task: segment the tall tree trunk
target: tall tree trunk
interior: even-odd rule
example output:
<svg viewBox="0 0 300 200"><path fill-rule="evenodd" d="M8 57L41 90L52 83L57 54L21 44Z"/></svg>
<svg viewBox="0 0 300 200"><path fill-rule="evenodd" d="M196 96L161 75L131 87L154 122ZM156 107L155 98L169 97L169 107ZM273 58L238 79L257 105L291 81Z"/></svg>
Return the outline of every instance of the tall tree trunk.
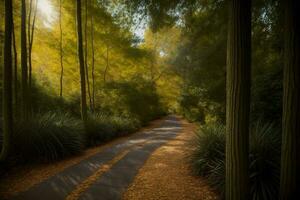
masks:
<svg viewBox="0 0 300 200"><path fill-rule="evenodd" d="M3 48L4 40L4 32L5 31L1 30L2 27L0 27L0 63L0 67L2 67L3 61L3 54L4 46ZM0 20L0 26L2 22Z"/></svg>
<svg viewBox="0 0 300 200"><path fill-rule="evenodd" d="M16 43L15 31L14 24L14 20L13 22L13 27L12 25L13 31L12 29L13 43L14 59L14 85L13 83L14 87L14 94L15 106L15 110L18 110L18 86L19 88L18 81L18 57ZM16 117L18 115L17 111L16 113Z"/></svg>
<svg viewBox="0 0 300 200"><path fill-rule="evenodd" d="M94 26L93 11L91 14L91 37L92 53L92 110L94 113L95 107L95 58L94 41ZM92 0L92 8L94 5L94 1Z"/></svg>
<svg viewBox="0 0 300 200"><path fill-rule="evenodd" d="M3 54L4 46L3 48L4 40L4 32L5 31L1 30L2 27L0 26L0 68L4 68L2 67L3 63ZM0 25L1 25L2 22L0 20Z"/></svg>
<svg viewBox="0 0 300 200"><path fill-rule="evenodd" d="M21 67L22 73L21 77L22 81L21 86L21 95L22 99L21 103L22 113L22 118L23 120L28 118L28 98L27 100L28 92L28 76L27 57L27 47L26 28L26 1L24 0L22 0L22 4L21 21Z"/></svg>
<svg viewBox="0 0 300 200"><path fill-rule="evenodd" d="M300 50L300 40L299 38L300 30L299 16L297 19L297 14L300 8L298 0L287 0L283 2L285 11L285 25L284 32L285 41L284 50L284 68L283 91L283 98L282 141L281 175L280 192L280 197L282 200L289 199L296 199L297 183L299 186L300 175L299 177L300 161L299 141L300 127L300 84L299 80L300 76L300 62L299 58Z"/></svg>
<svg viewBox="0 0 300 200"><path fill-rule="evenodd" d="M89 99L89 104L91 108L92 104L91 95L90 86L89 77L88 60L88 33L87 35L88 27L88 5L87 0L85 0L85 65L86 77L88 93Z"/></svg>
<svg viewBox="0 0 300 200"><path fill-rule="evenodd" d="M29 8L28 12L27 27L27 35L28 49L27 54L28 52L28 71L29 69L28 74L28 91L30 94L31 78L31 54L30 49L31 33L31 22L32 8L33 0L30 0ZM28 98L28 104L30 100Z"/></svg>
<svg viewBox="0 0 300 200"><path fill-rule="evenodd" d="M31 109L31 105L32 81L32 51L34 35L35 28L35 24L37 12L38 0L36 0L35 3L34 14L32 22L32 24L31 25L31 20L32 4L30 7L30 16L28 20L28 40L29 45L28 54L29 73L28 82L28 108ZM31 5L33 0L31 0Z"/></svg>
<svg viewBox="0 0 300 200"><path fill-rule="evenodd" d="M4 56L3 79L3 106L2 110L3 114L3 141L2 150L0 156L0 162L4 161L7 157L9 153L10 149L11 137L13 130L13 126L12 97L12 33L13 19L12 0L5 0L5 31L4 52Z"/></svg>
<svg viewBox="0 0 300 200"><path fill-rule="evenodd" d="M248 154L249 150L249 125L250 95L251 63L251 0L231 0L229 3L229 16L228 33L227 56L227 92L226 115L226 199L231 200L244 200L249 199Z"/></svg>
<svg viewBox="0 0 300 200"><path fill-rule="evenodd" d="M64 73L63 58L63 40L62 23L62 0L59 0L59 18L60 34L60 63L61 67L60 82L60 96L62 99L63 93L63 77Z"/></svg>
<svg viewBox="0 0 300 200"><path fill-rule="evenodd" d="M109 64L109 46L110 45L106 44L106 66L103 77L104 81L105 84L106 81L106 77L108 72Z"/></svg>
<svg viewBox="0 0 300 200"><path fill-rule="evenodd" d="M76 6L77 16L77 27L78 53L79 65L80 69L81 87L81 116L84 122L85 121L87 120L87 114L86 95L85 74L84 60L83 49L82 29L82 24L81 5L81 0L77 0Z"/></svg>

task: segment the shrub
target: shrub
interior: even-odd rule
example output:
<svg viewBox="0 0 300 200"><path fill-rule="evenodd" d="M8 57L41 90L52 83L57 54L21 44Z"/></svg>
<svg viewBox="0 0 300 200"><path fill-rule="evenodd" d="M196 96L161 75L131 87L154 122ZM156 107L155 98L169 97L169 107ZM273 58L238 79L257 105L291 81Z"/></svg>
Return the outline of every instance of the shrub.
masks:
<svg viewBox="0 0 300 200"><path fill-rule="evenodd" d="M133 80L129 81L114 82L110 82L106 83L102 89L103 95L100 107L99 109L103 112L110 114L114 116L124 116L128 117L132 116L140 121L144 124L164 114L164 109L157 92L155 88L152 83L142 78L137 77Z"/></svg>
<svg viewBox="0 0 300 200"><path fill-rule="evenodd" d="M119 136L120 135L130 133L137 130L141 125L140 121L134 118L115 117L114 117L111 118L112 122L116 129Z"/></svg>
<svg viewBox="0 0 300 200"><path fill-rule="evenodd" d="M82 122L71 117L67 114L49 113L44 114L40 114L33 116L28 120L16 123L16 127L13 136L13 144L15 151L14 151L17 156L20 156L25 159L32 159L53 160L78 153L81 151L84 145L84 130Z"/></svg>
<svg viewBox="0 0 300 200"><path fill-rule="evenodd" d="M251 192L253 199L257 200L262 199L276 199L278 196L279 183L280 165L280 157L281 137L279 129L277 129L271 124L265 124L265 125L259 122L254 125L252 129L252 133L250 139L250 176Z"/></svg>
<svg viewBox="0 0 300 200"><path fill-rule="evenodd" d="M215 123L217 124L209 124L202 127L196 134L196 144L194 152L192 161L194 166L193 168L197 174L204 176L208 175L209 170L214 163L218 160L224 160L225 158L224 152L225 146L225 136L224 138L225 127L221 124Z"/></svg>
<svg viewBox="0 0 300 200"><path fill-rule="evenodd" d="M88 145L95 145L109 140L115 137L117 130L115 126L113 126L111 119L107 116L99 114L94 114L89 116L86 125L86 132Z"/></svg>
<svg viewBox="0 0 300 200"><path fill-rule="evenodd" d="M138 120L131 118L125 118L121 117L111 116L100 114L92 114L94 115L90 115L88 120L86 124L86 131L87 135L88 145L96 145L110 140L118 136L132 132L139 128L140 124Z"/></svg>
<svg viewBox="0 0 300 200"><path fill-rule="evenodd" d="M251 199L258 200L276 199L278 195L279 177L280 151L280 135L278 130L271 124L263 124L257 121L251 129L250 140L250 151L249 156L250 162L249 167L250 173ZM221 197L224 197L225 183L225 127L221 124L210 124L202 127L196 134L196 145L191 159L194 172L199 175L206 177L209 183L219 191Z"/></svg>

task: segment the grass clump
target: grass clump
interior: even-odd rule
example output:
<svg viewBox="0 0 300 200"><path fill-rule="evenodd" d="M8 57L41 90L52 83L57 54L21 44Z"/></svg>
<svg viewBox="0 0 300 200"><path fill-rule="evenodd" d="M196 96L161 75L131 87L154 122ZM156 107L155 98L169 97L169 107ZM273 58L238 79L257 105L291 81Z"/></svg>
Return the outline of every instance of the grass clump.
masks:
<svg viewBox="0 0 300 200"><path fill-rule="evenodd" d="M92 146L106 142L118 137L134 132L139 128L141 124L139 120L131 117L122 117L110 116L102 114L94 114L89 116L87 122L84 124L81 120L76 118L71 115L52 112L48 112L44 114L38 114L30 117L28 120L16 122L12 140L13 157L20 162L37 160L42 161L52 161L76 154L80 152L88 146ZM0 133L0 147L2 142L2 138Z"/></svg>
<svg viewBox="0 0 300 200"><path fill-rule="evenodd" d="M276 199L278 195L279 180L280 148L280 135L278 130L271 124L263 124L257 121L251 129L250 138L249 163L250 177L250 185L251 199L256 200L263 200ZM210 184L219 191L221 197L224 197L225 187L225 126L217 123L218 124L211 124L203 126L196 134L195 147L191 160L194 171L197 175L205 176Z"/></svg>
<svg viewBox="0 0 300 200"><path fill-rule="evenodd" d="M49 161L54 160L75 154L79 153L83 149L84 145L84 127L82 122L66 114L53 113L49 112L50 113L36 115L27 120L16 123L16 127L13 136L13 145L15 150L15 154L20 157L24 159L38 159L45 160Z"/></svg>

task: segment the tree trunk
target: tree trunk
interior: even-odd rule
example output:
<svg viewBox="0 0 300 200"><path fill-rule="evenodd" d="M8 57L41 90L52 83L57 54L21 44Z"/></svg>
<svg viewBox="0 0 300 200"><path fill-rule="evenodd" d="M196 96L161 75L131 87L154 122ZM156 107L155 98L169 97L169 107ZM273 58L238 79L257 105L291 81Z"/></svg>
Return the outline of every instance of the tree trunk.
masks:
<svg viewBox="0 0 300 200"><path fill-rule="evenodd" d="M106 81L106 77L108 72L109 64L109 47L107 43L106 48L106 67L104 73L103 80L104 78L104 84Z"/></svg>
<svg viewBox="0 0 300 200"><path fill-rule="evenodd" d="M95 105L95 58L94 41L94 26L93 11L91 14L91 38L92 42L91 40L92 50L92 92L93 90L92 97L92 110L94 113ZM94 1L92 0L92 8L94 5Z"/></svg>
<svg viewBox="0 0 300 200"><path fill-rule="evenodd" d="M63 41L62 24L62 0L60 0L59 3L59 18L60 34L60 63L61 67L60 82L60 96L62 99L63 93L63 77L64 73L63 58Z"/></svg>
<svg viewBox="0 0 300 200"><path fill-rule="evenodd" d="M13 20L12 30L13 28L12 32L13 42L14 60L14 94L15 106L15 110L18 110L18 86L19 88L18 79L18 57L16 43L15 30L14 26L14 22ZM18 114L17 111L15 117L19 115Z"/></svg>
<svg viewBox="0 0 300 200"><path fill-rule="evenodd" d="M31 104L32 86L32 51L34 35L35 27L35 23L36 19L37 11L38 0L36 0L35 3L34 14L32 22L32 24L30 23L31 19L31 17L27 20L29 21L28 26L29 24L28 31L28 41L29 45L28 54L29 74L28 93L28 108L31 109ZM31 16L32 8L30 5L30 17ZM32 0L31 1L31 3L29 4L32 4Z"/></svg>
<svg viewBox="0 0 300 200"><path fill-rule="evenodd" d="M21 79L22 77L21 90L21 95L22 99L21 103L22 113L22 118L23 120L28 118L28 105L27 107L28 99L27 100L28 92L28 77L27 58L27 47L26 28L26 1L24 0L22 0L22 4L21 23L21 68L22 72Z"/></svg>
<svg viewBox="0 0 300 200"><path fill-rule="evenodd" d="M78 50L78 55L80 71L81 85L81 116L83 121L86 121L87 119L87 114L86 95L85 74L84 60L83 49L82 29L82 24L81 5L81 0L77 0L76 9L77 7L77 24Z"/></svg>
<svg viewBox="0 0 300 200"><path fill-rule="evenodd" d="M5 0L5 31L4 52L4 56L3 79L3 109L3 142L2 149L0 157L0 162L4 161L7 157L10 151L11 136L13 131L13 126L12 97L12 33L13 19L12 0Z"/></svg>
<svg viewBox="0 0 300 200"><path fill-rule="evenodd" d="M31 60L31 53L30 48L31 44L30 46L31 40L31 20L32 8L33 0L30 0L29 9L28 11L29 15L28 13L27 26L27 34L28 50L28 69L29 67L28 76L28 92L30 92L31 80L31 69L32 65ZM30 100L28 98L28 104Z"/></svg>
<svg viewBox="0 0 300 200"><path fill-rule="evenodd" d="M227 56L227 88L226 123L226 199L231 200L244 200L249 199L249 175L248 171L249 133L249 121L250 99L251 58L251 0L231 0L229 3L229 18L228 33Z"/></svg>
<svg viewBox="0 0 300 200"><path fill-rule="evenodd" d="M0 64L0 68L2 68L3 60L3 54L4 46L3 48L4 40L4 32L5 31L1 30L2 27L0 27ZM0 26L1 24L3 22L0 22Z"/></svg>
<svg viewBox="0 0 300 200"><path fill-rule="evenodd" d="M92 104L91 95L90 86L89 78L88 61L88 33L87 35L88 27L87 25L88 21L88 5L87 0L85 0L85 65L86 77L88 93L89 99L89 104L91 108Z"/></svg>
<svg viewBox="0 0 300 200"><path fill-rule="evenodd" d="M299 81L300 75L300 63L299 59L300 49L299 31L300 21L297 17L297 13L300 8L298 0L288 0L284 1L283 0L285 12L285 22L284 35L285 39L284 52L284 67L283 90L283 96L282 137L281 177L280 190L280 197L282 200L289 199L296 199L297 185L299 185L300 154L299 150L300 118L300 85Z"/></svg>

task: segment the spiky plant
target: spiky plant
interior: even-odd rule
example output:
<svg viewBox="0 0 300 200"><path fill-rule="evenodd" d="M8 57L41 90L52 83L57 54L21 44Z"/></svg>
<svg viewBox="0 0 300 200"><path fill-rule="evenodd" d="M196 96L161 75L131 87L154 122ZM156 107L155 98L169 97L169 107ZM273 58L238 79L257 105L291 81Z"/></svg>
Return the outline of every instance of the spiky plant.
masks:
<svg viewBox="0 0 300 200"><path fill-rule="evenodd" d="M278 196L279 176L280 144L280 130L271 124L264 124L261 122L256 122L251 128L249 157L250 163L249 167L250 173L250 183L251 199L256 200L269 200L274 199ZM221 198L224 198L225 180L225 127L221 124L211 124L203 126L196 134L195 148L191 158L193 169L196 174L206 177L210 184L219 191Z"/></svg>
<svg viewBox="0 0 300 200"><path fill-rule="evenodd" d="M30 159L53 160L78 153L83 149L84 145L84 129L83 125L81 121L73 118L67 114L54 113L50 112L45 114L38 114L33 116L29 119L25 121L17 122L16 125L15 132L13 135L13 139L14 153L19 156L25 159Z"/></svg>

